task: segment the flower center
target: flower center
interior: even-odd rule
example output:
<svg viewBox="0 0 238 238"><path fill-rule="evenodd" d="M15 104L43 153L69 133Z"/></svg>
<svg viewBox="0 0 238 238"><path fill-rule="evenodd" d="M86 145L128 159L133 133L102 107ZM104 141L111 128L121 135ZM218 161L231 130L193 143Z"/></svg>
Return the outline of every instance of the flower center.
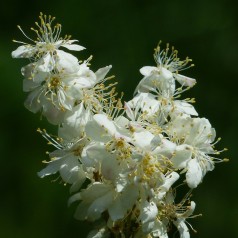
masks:
<svg viewBox="0 0 238 238"><path fill-rule="evenodd" d="M52 76L49 81L48 85L48 89L52 90L56 90L58 87L59 85L60 87L61 82L60 77L56 76Z"/></svg>

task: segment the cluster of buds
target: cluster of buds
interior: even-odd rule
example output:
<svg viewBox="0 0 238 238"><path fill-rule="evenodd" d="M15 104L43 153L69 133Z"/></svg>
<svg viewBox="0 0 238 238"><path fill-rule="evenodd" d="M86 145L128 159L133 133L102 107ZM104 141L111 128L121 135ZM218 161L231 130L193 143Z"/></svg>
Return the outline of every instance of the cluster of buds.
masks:
<svg viewBox="0 0 238 238"><path fill-rule="evenodd" d="M32 40L19 28L32 43L16 42L24 44L11 53L14 58L30 58L30 63L22 68L23 82L23 90L29 93L25 102L26 108L35 113L40 112L51 124L58 125L58 135L52 136L43 129L38 130L56 149L49 154L49 161L45 161L46 165L38 174L41 178L58 173L63 182L70 185L71 196L68 203L78 203L75 215L77 219L95 222L95 229L89 233L88 238L105 238L109 237L124 238L147 238L151 237L168 238L171 230L176 228L179 232L181 238L190 238L189 229L194 230L187 219L199 215L193 215L195 204L191 199L192 190L196 188L202 181L207 172L213 170L215 164L226 160L215 157L222 151L218 151L213 147L220 139L215 140L215 130L206 118L199 118L193 104L194 98L181 99L181 94L195 85L196 80L179 74L180 71L192 66L191 59L179 60L177 50L167 44L165 49L161 49L161 44L155 49L154 58L157 66L144 66L139 70L143 76L137 87L131 100L122 104L121 97L116 94L115 87L116 83L111 81L113 77L106 77L112 66L101 68L94 72L89 68L91 57L84 61L80 61L73 55L62 50L62 48L79 52L85 48L77 44L77 40L71 40L70 36L60 37L61 24L51 25L55 18L40 14L40 22L36 23L36 28L30 28L37 34L37 40ZM185 195L179 194L180 200L175 195L185 191Z"/></svg>

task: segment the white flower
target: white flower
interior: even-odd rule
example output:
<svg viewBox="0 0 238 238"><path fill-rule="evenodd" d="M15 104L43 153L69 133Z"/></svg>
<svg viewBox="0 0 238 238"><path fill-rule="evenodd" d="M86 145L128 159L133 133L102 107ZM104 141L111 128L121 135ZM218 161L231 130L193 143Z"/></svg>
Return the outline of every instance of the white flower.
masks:
<svg viewBox="0 0 238 238"><path fill-rule="evenodd" d="M55 18L40 13L40 23L35 22L37 29L31 28L37 35L37 40L33 40L26 35L20 26L18 27L24 35L31 43L17 42L23 44L11 53L13 58L28 58L31 62L21 69L24 78L22 90L29 93L24 105L34 113L39 111L53 124L58 125L58 136L51 136L44 130L38 130L47 141L57 149L49 154L50 161L44 161L47 165L38 174L41 178L58 173L63 182L71 185L70 192L74 193L69 199L68 203L79 202L74 216L80 220L87 220L96 224L96 228L89 233L88 238L130 237L139 238L143 237L152 238L168 238L171 225L176 227L181 238L190 238L189 228L193 229L186 219L194 217L195 202L189 200L192 190L198 186L207 172L213 170L215 162L220 160L212 156L221 152L214 149L216 133L207 119L191 117L199 115L190 103L194 103L194 99L189 98L180 100L181 94L195 85L196 80L179 74L179 71L192 67L191 61L188 57L184 60L179 59L177 50L167 44L166 49L161 50L160 45L156 48L154 56L157 65L141 67L140 71L143 76L135 91L134 97L123 105L121 101L122 97L118 97L115 88L116 82L108 83L114 76L106 77L111 67L110 65L99 69L94 73L89 67L92 55L87 60L79 62L77 58L61 49L80 51L86 48L77 44L77 40L71 40L70 36L60 37L61 29L61 24L52 25ZM190 191L184 196L180 203L176 203L175 194L184 183L184 176Z"/></svg>
<svg viewBox="0 0 238 238"><path fill-rule="evenodd" d="M182 213L177 213L177 219L173 222L174 224L177 228L180 234L180 238L190 238L190 235L189 230L186 224L186 219L190 217L193 213L195 209L196 205L194 201L191 201L190 206L188 206L186 211Z"/></svg>
<svg viewBox="0 0 238 238"><path fill-rule="evenodd" d="M100 142L108 142L114 138L117 140L126 140L124 141L129 142L131 141L130 134L129 130L122 128L117 124L113 121L109 119L107 115L103 114L96 114L93 116L93 120L86 125L86 133L92 140Z"/></svg>
<svg viewBox="0 0 238 238"><path fill-rule="evenodd" d="M180 177L178 173L173 171L173 172L168 174L164 177L164 181L162 185L157 189L156 194L155 196L157 200L162 200L162 199L171 188L172 186L179 178Z"/></svg>
<svg viewBox="0 0 238 238"><path fill-rule="evenodd" d="M61 121L63 116L67 110L72 110L77 100L83 100L83 93L82 89L93 87L96 83L96 75L87 67L86 62L80 65L78 72L70 74L63 72L58 71L52 72L44 72L39 70L35 73L33 78L25 78L23 82L23 88L25 92L30 92L25 102L26 108L34 113L42 109L42 113L46 116L49 121L54 124L59 124ZM32 70L32 63L22 70L23 75L26 77L31 73L28 72Z"/></svg>
<svg viewBox="0 0 238 238"><path fill-rule="evenodd" d="M54 174L58 172L65 183L73 184L72 185L69 191L73 192L77 191L85 181L86 177L88 177L87 173L84 169L81 160L83 148L89 143L87 139L84 135L84 127L90 117L90 113L82 107L84 105L79 105L74 108L74 111L66 113L65 120L59 128L58 133L58 137L55 138L51 136L44 130L42 132L39 128L38 130L42 135L50 144L54 145L58 149L48 154L50 155L50 160L45 168L37 174L42 178L46 176Z"/></svg>
<svg viewBox="0 0 238 238"><path fill-rule="evenodd" d="M147 66L144 67L140 69L141 74L145 76L149 76L153 74L156 75L161 75L165 78L169 79L173 77L183 86L191 87L195 86L196 80L182 75L178 74L178 71L184 70L193 66L194 65L188 65L192 60L187 57L184 61L180 60L177 55L178 55L178 51L174 49L174 47L171 48L171 53L170 50L169 45L168 43L165 50L161 50L160 46L159 44L155 50L154 58L157 64L157 67Z"/></svg>
<svg viewBox="0 0 238 238"><path fill-rule="evenodd" d="M52 144L58 149L49 154L51 160L48 163L46 167L38 173L38 176L42 178L46 176L54 174L58 172L65 183L72 184L70 191L73 192L77 191L82 185L86 179L86 175L83 169L79 159L81 155L81 152L87 141L83 137L75 141L66 141L58 139L59 142L49 135L44 131L39 130L40 133Z"/></svg>
<svg viewBox="0 0 238 238"><path fill-rule="evenodd" d="M134 188L130 186L121 193L119 193L115 190L111 184L107 184L99 182L95 182L89 186L85 189L78 193L72 196L69 200L69 204L78 200L81 200L76 211L75 216L77 219L84 220L86 219L90 221L94 221L100 218L102 213L107 210L109 214L111 219L114 221L121 219L125 216L128 209L132 208L133 205L138 196L137 192Z"/></svg>
<svg viewBox="0 0 238 238"><path fill-rule="evenodd" d="M187 116L179 116L172 122L170 124L169 130L172 136L176 139L179 144L182 142L182 144L177 147L171 160L176 168L180 169L185 168L187 169L186 178L189 187L196 188L206 173L214 169L214 160L217 159L208 155L211 154L215 154L218 152L213 149L213 144L215 137L215 130L211 126L208 120L204 118L191 118Z"/></svg>
<svg viewBox="0 0 238 238"><path fill-rule="evenodd" d="M161 221L158 219L157 218L154 222L153 227L153 231L152 229L151 233L153 236L154 237L164 238L168 238L167 229L167 225L165 221Z"/></svg>
<svg viewBox="0 0 238 238"><path fill-rule="evenodd" d="M157 122L162 124L166 121L168 116L173 117L177 117L179 114L184 113L190 115L197 116L198 114L194 108L190 103L194 103L194 99L189 98L184 100L178 100L182 93L187 90L195 84L196 80L178 74L178 71L191 67L186 65L191 61L188 57L186 60L182 61L177 57L177 51L172 48L172 52L169 54L169 46L164 50L160 51L160 47L158 45L154 56L157 63L157 67L147 66L141 68L140 71L144 77L139 83L135 91L136 96L129 102L129 107L132 104L139 104L142 111L147 113L149 118L152 115L154 115L154 121L157 116ZM182 86L176 89L176 85L175 80L181 83Z"/></svg>
<svg viewBox="0 0 238 238"><path fill-rule="evenodd" d="M162 69L162 70L159 74L158 72L153 70L149 71L146 69L146 73L147 71L150 73L144 75L144 77L139 83L136 89L135 90L135 94L138 93L143 93L151 92L156 94L158 93L167 98L172 96L173 94L174 96L175 88L175 81L171 72L166 69ZM143 66L142 71L144 74L144 67Z"/></svg>
<svg viewBox="0 0 238 238"><path fill-rule="evenodd" d="M174 100L174 95L169 95L165 96L162 91L157 90L156 94L146 93L138 93L133 99L126 103L126 109L127 115L131 118L133 118L131 110L137 111L141 110L142 112L141 116L144 120L148 120L151 122L156 122L160 125L163 125L167 120L168 116L175 118L182 113L186 114L191 115L197 116L198 114L192 105L185 100ZM156 89L155 85L152 90Z"/></svg>
<svg viewBox="0 0 238 238"><path fill-rule="evenodd" d="M141 209L139 219L140 219L142 223L142 227L145 223L148 223L155 220L158 213L158 209L156 205L153 201L148 202L147 200L146 200L141 203ZM146 225L144 228L145 233L146 232L149 232L147 231L148 227Z"/></svg>
<svg viewBox="0 0 238 238"><path fill-rule="evenodd" d="M85 126L92 118L92 113L89 109L84 107L83 103L80 103L71 110L66 112L61 126L59 127L58 132L58 136L64 140L69 141L76 140L74 139L79 138L83 136L85 131Z"/></svg>
<svg viewBox="0 0 238 238"><path fill-rule="evenodd" d="M60 38L61 28L61 24L56 24L53 28L51 25L55 18L53 17L44 15L41 13L39 17L40 19L40 23L35 23L38 29L30 28L35 32L37 36L37 40L33 40L26 35L23 31L19 25L18 27L22 32L26 38L33 42L32 44L16 41L14 42L22 43L24 44L18 47L15 51L12 52L12 57L17 58L29 58L35 60L35 66L42 71L48 72L54 69L57 64L57 70L63 70L71 73L78 70L78 61L76 57L59 49L61 47L76 51L80 51L86 48L79 45L74 44L78 40L70 40L70 36L65 36L65 38Z"/></svg>
<svg viewBox="0 0 238 238"><path fill-rule="evenodd" d="M128 107L130 108L134 108L138 107L149 117L154 115L159 109L161 105L160 101L156 99L157 98L153 95L149 93L138 93L133 99L126 103L127 110L128 112Z"/></svg>

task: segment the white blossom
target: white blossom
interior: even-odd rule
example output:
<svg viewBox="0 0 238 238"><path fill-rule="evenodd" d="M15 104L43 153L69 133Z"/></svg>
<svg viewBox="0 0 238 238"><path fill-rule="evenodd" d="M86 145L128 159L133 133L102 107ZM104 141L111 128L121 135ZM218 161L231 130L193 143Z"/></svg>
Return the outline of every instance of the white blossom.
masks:
<svg viewBox="0 0 238 238"><path fill-rule="evenodd" d="M37 29L31 28L37 34L37 40L32 40L19 28L31 43L17 42L23 44L11 53L13 58L30 58L30 63L22 68L23 82L23 91L29 93L25 102L26 108L35 113L40 111L48 120L52 124L58 125L57 136L50 135L44 130L37 129L50 144L55 147L53 152L47 152L50 161L43 161L46 165L38 174L40 178L57 174L59 181L70 185L71 195L67 204L77 203L75 218L95 223L95 228L88 234L88 238L130 237L139 238L169 238L171 225L177 229L181 238L190 238L190 229L194 230L187 219L194 218L195 202L190 200L192 190L196 188L202 181L207 172L213 170L216 162L226 161L214 157L224 150L219 151L215 149L215 144L220 140L215 140L216 135L215 130L207 119L198 117L198 113L192 104L196 101L192 98L181 98L182 94L196 84L195 79L179 74L179 71L192 67L190 59L180 60L177 50L167 44L166 49L161 49L160 45L156 48L154 56L157 66L144 66L140 70L143 77L136 87L133 99L123 104L115 89L116 82L109 82L113 77L106 77L112 66L103 67L94 72L90 67L91 55L86 61L80 61L74 56L62 50L63 47L68 50L79 51L85 49L68 36L60 38L61 24L51 25L55 18L40 13L40 23L36 23ZM187 184L190 190L183 196L179 194L183 199L178 203L175 193L183 193L179 186Z"/></svg>
<svg viewBox="0 0 238 238"><path fill-rule="evenodd" d="M15 51L12 52L12 57L17 58L28 58L34 61L34 66L41 71L48 72L54 69L56 65L59 71L63 70L71 73L78 70L78 61L76 57L59 49L61 46L69 50L78 51L85 49L85 48L74 43L78 40L70 40L70 36L66 36L63 38L60 37L61 30L61 26L59 23L52 27L52 23L55 19L55 17L47 16L41 13L39 17L40 19L40 23L36 22L36 29L32 28L30 29L35 32L37 36L37 40L33 40L25 34L20 26L18 27L22 32L26 38L32 42L32 44L19 41L14 41L23 45L18 47Z"/></svg>
<svg viewBox="0 0 238 238"><path fill-rule="evenodd" d="M177 140L179 144L182 142L182 144L177 147L171 160L176 168L180 169L187 168L186 178L188 185L192 188L196 188L206 173L214 169L214 164L217 159L209 155L218 153L213 149L213 145L215 138L215 130L211 126L208 120L204 118L195 118L185 117L181 117L177 117L172 123L171 121L170 131L173 137Z"/></svg>

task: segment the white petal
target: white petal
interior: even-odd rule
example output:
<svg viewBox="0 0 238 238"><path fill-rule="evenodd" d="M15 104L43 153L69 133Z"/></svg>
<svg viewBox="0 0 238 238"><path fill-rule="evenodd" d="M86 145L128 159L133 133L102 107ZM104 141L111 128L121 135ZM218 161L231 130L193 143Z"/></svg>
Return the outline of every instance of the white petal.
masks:
<svg viewBox="0 0 238 238"><path fill-rule="evenodd" d="M128 183L128 181L127 176L125 176L121 174L120 174L116 181L116 191L119 193L123 191L125 188L126 190L126 187Z"/></svg>
<svg viewBox="0 0 238 238"><path fill-rule="evenodd" d="M32 81L32 75L34 71L34 64L31 63L21 68L21 72L23 76L27 79L31 79Z"/></svg>
<svg viewBox="0 0 238 238"><path fill-rule="evenodd" d="M116 118L115 117L114 121L117 126L118 127L123 129L124 128L128 126L129 126L130 121L125 117L124 116L120 116Z"/></svg>
<svg viewBox="0 0 238 238"><path fill-rule="evenodd" d="M158 68L157 67L149 66L145 66L140 69L140 73L145 76L149 76L152 72L158 72Z"/></svg>
<svg viewBox="0 0 238 238"><path fill-rule="evenodd" d="M28 79L24 79L23 82L23 91L25 92L29 92L35 90L38 86L39 88L39 83L37 83L32 80Z"/></svg>
<svg viewBox="0 0 238 238"><path fill-rule="evenodd" d="M70 50L79 51L86 49L86 48L80 45L74 44L65 44L61 45L61 46L66 48Z"/></svg>
<svg viewBox="0 0 238 238"><path fill-rule="evenodd" d="M145 92L146 93L151 91L155 91L155 84L158 83L159 79L160 79L160 75L156 74L152 74L148 76L145 76L139 83L136 88L134 92L134 94Z"/></svg>
<svg viewBox="0 0 238 238"><path fill-rule="evenodd" d="M39 70L38 64L34 65L35 64L28 64L27 66L23 67L22 66L21 72L22 74L25 78L30 80L34 82L35 83L41 84L50 76L49 72L44 72Z"/></svg>
<svg viewBox="0 0 238 238"><path fill-rule="evenodd" d="M88 238L108 238L109 236L109 235L106 229L104 228L102 228L98 230L94 230L89 233L87 237Z"/></svg>
<svg viewBox="0 0 238 238"><path fill-rule="evenodd" d="M54 160L49 163L44 169L37 173L40 178L44 178L46 176L54 174L58 172L62 163L62 160L59 158L58 158Z"/></svg>
<svg viewBox="0 0 238 238"><path fill-rule="evenodd" d="M84 166L89 167L93 167L97 170L101 168L101 164L104 159L109 161L114 159L114 155L106 151L104 144L100 143L92 143L87 146L85 146L82 152L81 159L82 162Z"/></svg>
<svg viewBox="0 0 238 238"><path fill-rule="evenodd" d="M74 99L70 97L68 96L70 95L66 95L66 92L64 90L60 89L60 91L59 89L57 93L58 101L59 105L63 107L64 109L68 110L72 110L74 102Z"/></svg>
<svg viewBox="0 0 238 238"><path fill-rule="evenodd" d="M15 58L28 58L32 57L35 53L36 52L34 47L33 47L29 45L21 45L23 46L19 46L16 50L12 52L12 57Z"/></svg>
<svg viewBox="0 0 238 238"><path fill-rule="evenodd" d="M173 164L174 168L179 169L185 168L188 161L191 157L192 153L191 147L187 145L181 145L177 146L175 151L174 152L172 159L171 157L171 161Z"/></svg>
<svg viewBox="0 0 238 238"><path fill-rule="evenodd" d="M214 132L209 121L205 118L193 118L191 123L190 124L190 132L188 136L186 137L185 142L185 143L196 146L196 147L201 148L199 147L204 148L205 145L210 148L211 138L214 138L213 134Z"/></svg>
<svg viewBox="0 0 238 238"><path fill-rule="evenodd" d="M179 110L178 111L189 115L198 116L198 114L195 109L192 105L184 101L176 100L174 102L175 109Z"/></svg>
<svg viewBox="0 0 238 238"><path fill-rule="evenodd" d="M110 216L113 221L115 221L123 218L128 210L132 209L133 205L135 204L136 200L138 197L138 191L136 187L134 186L130 186L120 193L119 193L117 197L110 206L108 210Z"/></svg>
<svg viewBox="0 0 238 238"><path fill-rule="evenodd" d="M79 94L80 94L82 89L85 88L92 88L95 84L95 79L94 74L91 70L87 76L80 76L76 78L75 77L72 81L68 82L71 86L71 90L72 89L76 91L70 94L75 95L76 98L78 93Z"/></svg>
<svg viewBox="0 0 238 238"><path fill-rule="evenodd" d="M55 67L55 63L53 58L50 53L48 53L42 57L37 63L39 65L38 68L41 71L46 72L50 72Z"/></svg>
<svg viewBox="0 0 238 238"><path fill-rule="evenodd" d="M96 199L90 206L88 210L87 215L89 221L94 221L100 218L102 212L103 212L108 209L108 207L112 204L113 200L113 193L114 192L110 191L108 193Z"/></svg>
<svg viewBox="0 0 238 238"><path fill-rule="evenodd" d="M173 153L176 148L176 144L166 139L162 139L160 145L154 149L153 154L163 155L169 158L171 157Z"/></svg>
<svg viewBox="0 0 238 238"><path fill-rule="evenodd" d="M133 141L135 144L136 145L145 150L149 150L151 147L150 148L151 143L155 136L151 133L150 132L145 130L146 131L137 132L133 134Z"/></svg>
<svg viewBox="0 0 238 238"><path fill-rule="evenodd" d="M150 149L153 151L154 150L161 144L162 140L161 141L161 136L157 134L155 137L154 135L154 137L151 141L150 145Z"/></svg>
<svg viewBox="0 0 238 238"><path fill-rule="evenodd" d="M59 71L63 70L66 73L77 73L80 68L77 58L71 54L65 52L61 50L57 50L57 62L58 69Z"/></svg>
<svg viewBox="0 0 238 238"><path fill-rule="evenodd" d="M165 177L164 185L160 186L159 191L158 198L161 199L162 199L169 190L174 183L179 179L179 174L175 172L173 172L171 173Z"/></svg>
<svg viewBox="0 0 238 238"><path fill-rule="evenodd" d="M55 107L51 102L47 101L45 102L44 102L43 106L43 110L42 114L46 117L49 122L54 125L58 125L58 124L62 123L64 116L66 112L64 111L62 111Z"/></svg>
<svg viewBox="0 0 238 238"><path fill-rule="evenodd" d="M91 203L96 199L99 197L101 197L108 193L111 189L112 191L112 186L108 184L104 184L99 182L94 182L94 183L87 187L87 189L83 190L81 193L81 200L85 200L87 203Z"/></svg>
<svg viewBox="0 0 238 238"><path fill-rule="evenodd" d="M163 66L160 70L161 76L165 79L167 80L173 78L173 76L172 72L171 72L165 68Z"/></svg>
<svg viewBox="0 0 238 238"><path fill-rule="evenodd" d="M144 203L140 205L142 206L141 209L142 209L141 212L140 217L139 217L143 225L144 222L145 223L152 221L155 219L158 213L158 209L155 203L151 201L152 202L148 202L147 200L143 202Z"/></svg>
<svg viewBox="0 0 238 238"><path fill-rule="evenodd" d="M40 88L38 88L36 89L30 93L29 94L27 97L27 98L24 103L24 106L29 110L34 113L38 112L40 110L41 106L40 102L38 100L39 95L41 91Z"/></svg>
<svg viewBox="0 0 238 238"><path fill-rule="evenodd" d="M115 135L117 132L117 130L114 123L110 120L109 120L107 116L103 114L96 114L95 116L94 114L94 119L99 125L105 129L107 133L111 135Z"/></svg>
<svg viewBox="0 0 238 238"><path fill-rule="evenodd" d="M107 156L109 157L104 157L104 159L102 161L101 168L101 172L103 177L108 180L113 180L118 176L119 168L118 163L115 157L111 156ZM106 153L109 155L111 155L112 154Z"/></svg>
<svg viewBox="0 0 238 238"><path fill-rule="evenodd" d="M167 229L166 225L161 222L160 220L156 220L152 233L154 237L164 238L168 238Z"/></svg>
<svg viewBox="0 0 238 238"><path fill-rule="evenodd" d="M188 162L188 166L187 168L188 170L186 174L186 179L187 183L190 188L195 188L201 183L203 175L202 176L202 171L200 166L197 160L195 159L193 159Z"/></svg>
<svg viewBox="0 0 238 238"><path fill-rule="evenodd" d="M72 193L78 191L81 187L86 179L86 176L83 170L80 168L81 169L77 169L77 180L75 180L70 188L70 193Z"/></svg>
<svg viewBox="0 0 238 238"><path fill-rule="evenodd" d="M155 96L149 93L138 93L134 98L127 103L131 108L136 108L137 106L141 108L143 112L147 112L147 115L150 116L157 112L160 106L160 102L156 99L155 100Z"/></svg>
<svg viewBox="0 0 238 238"><path fill-rule="evenodd" d="M77 176L80 164L79 163L78 159L75 156L71 156L63 160L62 161L59 172L60 172L60 175L64 182L72 184L73 183L77 180Z"/></svg>
<svg viewBox="0 0 238 238"><path fill-rule="evenodd" d="M160 187L162 187L164 191L168 191L171 187L179 178L179 174L177 172L173 172L168 175L166 177L165 183Z"/></svg>
<svg viewBox="0 0 238 238"><path fill-rule="evenodd" d="M107 131L106 132L105 128L100 125L94 120L90 121L89 120L85 127L85 131L87 136L93 140L99 142L108 142L110 139L111 138Z"/></svg>
<svg viewBox="0 0 238 238"><path fill-rule="evenodd" d="M79 205L78 205L74 215L74 218L80 220L85 220L87 219L87 215L88 209L90 205L90 204L85 201L82 202L81 201Z"/></svg>
<svg viewBox="0 0 238 238"><path fill-rule="evenodd" d="M142 224L142 230L144 234L146 234L150 233L153 229L155 224L155 220L153 221L152 221L145 223Z"/></svg>
<svg viewBox="0 0 238 238"><path fill-rule="evenodd" d="M127 211L123 206L120 198L120 193L118 196L113 202L108 209L108 212L112 221L116 221L123 218L125 215Z"/></svg>
<svg viewBox="0 0 238 238"><path fill-rule="evenodd" d="M89 119L89 115L90 116L86 110L84 108L83 102L75 107L74 106L72 111L68 111L65 115L63 126L58 128L58 135L59 137L64 139L65 140L70 141L74 138L80 137L82 134L84 130L84 127Z"/></svg>
<svg viewBox="0 0 238 238"><path fill-rule="evenodd" d="M133 121L135 120L135 116L133 112L133 111L130 106L126 101L124 104L124 106L125 110L128 117L130 119Z"/></svg>
<svg viewBox="0 0 238 238"><path fill-rule="evenodd" d="M178 74L176 74L175 77L178 82L182 85L185 86L192 87L196 84L196 80L192 78L188 77Z"/></svg>
<svg viewBox="0 0 238 238"><path fill-rule="evenodd" d="M180 238L190 238L190 235L189 230L184 220L185 219L176 219L178 220L173 222L179 231L180 235Z"/></svg>
<svg viewBox="0 0 238 238"><path fill-rule="evenodd" d="M81 193L79 192L75 194L70 197L68 201L68 205L70 205L76 201L81 200L82 200L81 195Z"/></svg>
<svg viewBox="0 0 238 238"><path fill-rule="evenodd" d="M109 66L107 66L103 68L98 69L95 73L97 78L98 83L99 82L104 79L107 74L112 67L110 64Z"/></svg>

